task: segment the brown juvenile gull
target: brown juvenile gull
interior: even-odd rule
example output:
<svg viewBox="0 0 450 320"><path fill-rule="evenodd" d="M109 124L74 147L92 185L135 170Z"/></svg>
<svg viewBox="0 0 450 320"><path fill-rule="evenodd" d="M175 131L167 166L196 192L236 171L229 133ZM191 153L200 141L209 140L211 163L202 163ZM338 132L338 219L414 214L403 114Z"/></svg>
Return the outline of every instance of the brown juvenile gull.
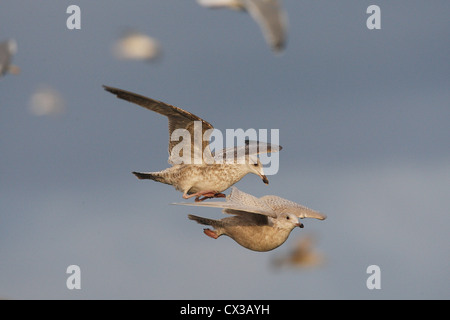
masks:
<svg viewBox="0 0 450 320"><path fill-rule="evenodd" d="M251 173L260 176L264 183L268 185L268 178L264 175L263 166L255 154L281 151L281 146L260 142L248 141L245 146L236 147L231 149L233 155L238 155L235 159L239 161L239 153L245 157L244 161L223 162L223 158L230 154L230 147L214 154L210 150L210 138L213 128L211 124L195 115L180 108L130 92L120 89L104 86L105 89L118 97L168 117L170 138L181 129L188 133L190 137L189 149L178 149L180 144L179 140L169 139L169 157L168 161L172 166L159 172L132 172L140 179L149 179L171 185L177 190L183 192L183 199L194 197L196 202L215 197L226 197L222 192L242 179L246 174ZM198 129L202 138L198 140Z"/></svg>
<svg viewBox="0 0 450 320"><path fill-rule="evenodd" d="M6 40L8 41L1 42L0 45L0 76L2 76L7 73L15 74L19 74L20 72L20 68L15 65L11 65L12 57L17 51L17 44L15 40Z"/></svg>
<svg viewBox="0 0 450 320"><path fill-rule="evenodd" d="M227 197L225 202L193 203L178 203L176 204L223 208L224 213L234 215L218 220L209 219L193 215L188 215L189 219L194 220L201 224L212 226L214 230L208 229L204 229L204 233L211 238L216 239L222 235L226 235L230 237L243 247L255 251L270 251L282 245L287 239L292 230L296 227L303 228L303 224L299 222L299 218L312 218L323 220L327 217L318 212L296 203L277 196L269 195L258 198L232 187L231 193Z"/></svg>
<svg viewBox="0 0 450 320"><path fill-rule="evenodd" d="M287 19L285 14L281 8L281 0L196 0L201 5L211 8L221 8L223 7L238 10L247 11L258 24L262 30L267 43L269 44L274 51L281 51L285 46L286 39Z"/></svg>

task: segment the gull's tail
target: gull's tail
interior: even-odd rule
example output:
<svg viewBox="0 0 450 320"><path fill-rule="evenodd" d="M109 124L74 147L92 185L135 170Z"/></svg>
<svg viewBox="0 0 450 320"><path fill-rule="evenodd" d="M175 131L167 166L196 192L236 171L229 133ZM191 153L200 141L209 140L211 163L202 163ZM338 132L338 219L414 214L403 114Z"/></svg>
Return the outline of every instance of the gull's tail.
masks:
<svg viewBox="0 0 450 320"><path fill-rule="evenodd" d="M163 183L167 183L165 178L163 176L156 172L131 172L139 179L148 179L156 181Z"/></svg>
<svg viewBox="0 0 450 320"><path fill-rule="evenodd" d="M218 220L215 220L201 217L189 214L188 217L191 220L193 220L200 224L204 225L208 225L214 227L220 227L222 226L222 222Z"/></svg>

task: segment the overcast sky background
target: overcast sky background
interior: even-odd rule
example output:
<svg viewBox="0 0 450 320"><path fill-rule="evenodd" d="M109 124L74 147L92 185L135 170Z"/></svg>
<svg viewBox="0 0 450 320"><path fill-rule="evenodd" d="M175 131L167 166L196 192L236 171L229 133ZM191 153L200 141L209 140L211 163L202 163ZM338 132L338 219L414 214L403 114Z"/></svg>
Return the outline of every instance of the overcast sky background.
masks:
<svg viewBox="0 0 450 320"><path fill-rule="evenodd" d="M13 62L21 67L21 75L0 77L0 298L21 299L450 299L450 146L450 1L369 1L354 0L336 1L284 0L289 19L288 44L282 55L272 54L255 22L246 13L204 9L193 0L137 1L59 1L3 0L0 5L0 41L15 37L19 48ZM215 218L224 217L219 209L173 206L169 203L182 201L181 194L170 186L136 179L130 171L158 171L167 167L167 118L113 97L102 89L103 84L122 88L179 106L209 121L218 129L280 129L280 169L266 187L256 175L248 175L235 186L258 197L271 193L303 204L328 215L327 221L303 220L306 228L294 230L286 243L272 252L258 253L245 249L226 236L213 241L202 233L203 227L186 218L189 213ZM163 58L153 63L117 61L110 49L123 30L130 27L157 38L163 46ZM300 236L309 233L318 237L317 249L326 255L326 265L310 270L286 269L275 271L271 267L272 258L288 252ZM64 115L35 117L28 108L31 95L43 83L59 91L67 102ZM81 30L66 29L66 8L73 3L81 7ZM373 3L381 7L381 30L366 29L366 8ZM66 268L73 263L81 267L81 290L66 289ZM367 266L375 264L381 267L381 290L367 290Z"/></svg>

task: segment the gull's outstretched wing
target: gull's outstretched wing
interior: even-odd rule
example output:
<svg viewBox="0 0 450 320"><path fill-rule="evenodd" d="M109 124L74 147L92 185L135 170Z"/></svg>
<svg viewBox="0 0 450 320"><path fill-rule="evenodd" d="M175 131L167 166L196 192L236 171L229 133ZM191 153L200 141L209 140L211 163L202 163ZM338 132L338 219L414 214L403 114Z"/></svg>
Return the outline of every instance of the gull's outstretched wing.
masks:
<svg viewBox="0 0 450 320"><path fill-rule="evenodd" d="M210 123L191 113L180 108L134 93L113 87L103 86L105 90L114 94L119 98L139 105L147 109L158 113L167 117L169 124L169 163L174 164L178 164L190 162L190 164L194 164L194 155L198 154L201 156L208 154L210 141L209 140L213 127ZM178 154L172 154L173 148L181 143L180 138L183 132L173 133L178 129L185 130L184 132L190 135L190 140L186 141L183 140L184 143L190 143L190 157L184 158L183 153L184 149L180 149ZM199 135L201 140L200 144L194 140ZM194 133L194 128L200 128L199 132ZM179 140L172 139L177 137Z"/></svg>
<svg viewBox="0 0 450 320"><path fill-rule="evenodd" d="M282 11L280 1L276 0L242 0L245 5L245 7L250 14L259 25L262 30L267 43L271 46L273 50L278 51L282 50L285 46L286 40L287 19L285 13Z"/></svg>
<svg viewBox="0 0 450 320"><path fill-rule="evenodd" d="M251 195L246 193L239 190L235 187L232 187L232 191L225 201L209 202L181 203L173 203L176 205L182 205L204 207L209 207L222 208L224 213L233 214L239 214L234 211L243 212L263 215L275 218L277 217L277 213L272 210L272 209L259 199Z"/></svg>
<svg viewBox="0 0 450 320"><path fill-rule="evenodd" d="M237 10L244 10L248 12L257 23L261 29L265 39L274 51L280 51L285 47L286 41L287 18L285 12L281 9L281 4L279 0L196 0L200 5L211 8L227 8Z"/></svg>
<svg viewBox="0 0 450 320"><path fill-rule="evenodd" d="M203 6L214 9L215 8L221 8L225 7L238 10L244 9L244 8L240 0L197 0L197 3Z"/></svg>
<svg viewBox="0 0 450 320"><path fill-rule="evenodd" d="M241 213L253 214L257 214L271 217L276 218L278 215L269 209L266 209L258 207L241 205L233 203L219 202L196 202L194 203L172 203L175 205L195 206L202 207L207 207L222 208L224 213L231 214L239 214L234 212L237 211Z"/></svg>
<svg viewBox="0 0 450 320"><path fill-rule="evenodd" d="M246 140L244 146L240 146L225 148L219 151L214 153L214 158L216 162L231 162L244 163L249 155L250 161L254 160L255 162L256 158L251 156L259 154L273 153L282 150L282 146L277 145L259 141Z"/></svg>
<svg viewBox="0 0 450 320"><path fill-rule="evenodd" d="M313 218L317 219L322 220L326 219L326 215L301 205L292 201L276 196L268 195L269 196L264 196L259 199L265 202L270 208L279 214L286 212L292 213L301 218Z"/></svg>

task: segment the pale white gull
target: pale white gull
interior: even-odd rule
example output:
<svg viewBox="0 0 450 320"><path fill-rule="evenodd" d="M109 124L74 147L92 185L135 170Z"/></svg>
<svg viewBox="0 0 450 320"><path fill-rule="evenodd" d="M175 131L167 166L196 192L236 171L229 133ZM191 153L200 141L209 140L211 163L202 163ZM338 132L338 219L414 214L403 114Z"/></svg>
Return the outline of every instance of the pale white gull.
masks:
<svg viewBox="0 0 450 320"><path fill-rule="evenodd" d="M245 248L255 251L270 251L280 246L286 241L292 230L296 227L303 228L303 224L298 219L309 218L324 220L326 216L318 212L296 203L277 196L269 195L258 198L232 187L232 191L225 201L200 203L175 203L179 205L185 205L224 208L222 212L233 215L219 220L210 219L193 215L188 215L188 218L204 225L212 226L215 229L204 229L204 233L211 238L216 239L222 235L228 236Z"/></svg>

